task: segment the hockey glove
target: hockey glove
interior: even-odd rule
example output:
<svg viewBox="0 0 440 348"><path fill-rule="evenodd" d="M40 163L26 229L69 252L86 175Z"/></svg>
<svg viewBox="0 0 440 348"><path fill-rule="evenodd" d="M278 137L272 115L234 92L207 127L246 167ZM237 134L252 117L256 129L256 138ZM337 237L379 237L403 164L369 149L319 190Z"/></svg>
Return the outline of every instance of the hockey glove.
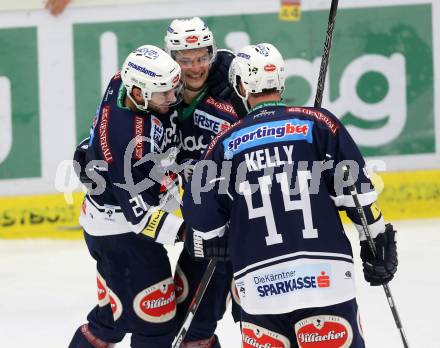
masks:
<svg viewBox="0 0 440 348"><path fill-rule="evenodd" d="M213 64L210 69L207 84L210 91L211 95L224 99L228 99L232 91L231 87L228 80L229 76L229 68L231 63L235 56L231 51L227 50L218 50L215 62Z"/></svg>
<svg viewBox="0 0 440 348"><path fill-rule="evenodd" d="M228 261L229 259L228 240L226 236L220 237L216 237L208 240L204 240L200 234L200 232L196 232L194 233L187 233L185 240L185 245L188 251L194 258L199 259L214 259L221 262Z"/></svg>
<svg viewBox="0 0 440 348"><path fill-rule="evenodd" d="M93 180L86 175L86 152L88 148L89 138L87 138L82 141L81 142L76 148L73 159L75 161L79 164L79 172L77 167L74 167L75 169L76 174L80 180L81 183L86 184L92 184Z"/></svg>
<svg viewBox="0 0 440 348"><path fill-rule="evenodd" d="M395 237L396 232L391 224L386 224L385 232L381 233L375 238L373 240L376 247L377 253L375 258L366 240L360 242L361 246L361 258L363 262L363 269L365 280L370 283L371 286L377 286L386 284L393 279L394 275L397 270L398 263L396 242Z"/></svg>

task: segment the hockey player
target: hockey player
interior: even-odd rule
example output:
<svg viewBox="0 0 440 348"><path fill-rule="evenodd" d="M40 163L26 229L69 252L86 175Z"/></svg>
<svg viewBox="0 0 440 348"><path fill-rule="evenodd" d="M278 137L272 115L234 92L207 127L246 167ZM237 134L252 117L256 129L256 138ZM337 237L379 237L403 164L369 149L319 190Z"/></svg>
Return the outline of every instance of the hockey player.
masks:
<svg viewBox="0 0 440 348"><path fill-rule="evenodd" d="M183 101L178 107L178 127L181 140L181 147L178 158L184 160L192 159L199 160L209 143L219 132L228 128L232 124L238 120L238 116L231 104L231 94L236 95L229 86L227 73L233 54L227 51L217 50L212 32L200 18L196 17L187 20L174 19L169 26L165 38L166 51L175 59L182 69L182 77L185 82L183 93ZM227 298L230 291L232 278L232 268L230 263L219 262L210 285L192 323L184 343L184 347L221 347L214 333L217 323L222 317L226 307ZM180 256L176 270L175 279L177 290L177 315L179 322L183 320L195 292L206 268L208 262L199 262L194 260L184 248ZM239 313L234 304L234 310L238 317Z"/></svg>
<svg viewBox="0 0 440 348"><path fill-rule="evenodd" d="M385 225L381 213L376 204L377 195L369 179L362 156L344 126L333 114L323 108L289 107L280 101L285 82L284 61L275 47L268 43L244 47L231 64L230 81L240 94L250 111L245 118L217 136L209 146L204 161L196 165L192 178L184 192L183 213L187 226L187 242L195 257L205 258L207 249L225 253L224 243L227 243L242 307L242 347L343 347L360 348L364 346L355 292L353 258L350 243L344 232L338 210L344 210L359 230L365 279L373 285L386 284L392 279L398 267L394 228L389 224ZM353 177L357 176L356 185L375 245L379 251L377 259L370 253L352 197L349 193L342 169L346 165L350 166Z"/></svg>
<svg viewBox="0 0 440 348"><path fill-rule="evenodd" d="M146 45L138 48L127 56L121 71L111 79L96 115L85 160L100 177L100 185L86 195L82 207L80 220L88 248L97 265L98 305L87 315L88 323L79 327L70 343L69 348L105 348L121 341L126 333L132 333L131 344L133 348L154 347L159 348L170 347L177 328L175 290L169 261L163 244L173 244L181 231L183 220L165 211L170 197L169 186L168 164L174 161L172 149L177 146L176 124L177 113L171 109L179 101L181 89L179 65L163 50L154 46Z"/></svg>

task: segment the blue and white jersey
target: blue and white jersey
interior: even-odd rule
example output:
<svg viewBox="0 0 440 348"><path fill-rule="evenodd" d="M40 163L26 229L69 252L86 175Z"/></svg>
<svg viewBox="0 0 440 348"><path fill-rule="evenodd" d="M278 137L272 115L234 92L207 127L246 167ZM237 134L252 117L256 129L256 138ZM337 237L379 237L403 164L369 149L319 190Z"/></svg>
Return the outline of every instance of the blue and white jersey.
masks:
<svg viewBox="0 0 440 348"><path fill-rule="evenodd" d="M214 238L228 238L230 256L234 271L234 276L243 309L250 314L273 314L286 313L301 308L325 306L350 300L355 297L353 260L351 247L340 220L338 210L346 210L348 215L357 225L361 225L355 211L355 206L342 173L342 166L349 165L359 193L359 200L364 207L373 237L385 229L380 211L374 206L377 196L368 176L363 158L354 142L340 121L324 108L289 107L281 103L268 103L258 105L245 117L213 140L205 153L205 160L196 165L192 179L185 189L183 213L190 236L188 247L196 257L203 257L203 244Z"/></svg>
<svg viewBox="0 0 440 348"><path fill-rule="evenodd" d="M176 125L177 111L171 110L167 114L137 113L124 106L124 100L126 93L119 74L116 74L109 83L93 124L89 146L86 155L86 162L99 161L93 166L95 173L99 175L97 189L86 195L79 220L87 233L98 236L127 233L142 233L153 240L163 244L173 244L178 230L184 220L162 210L164 197L171 194L169 188L178 189L172 182L176 175L168 171L169 164L173 163L177 152L178 142Z"/></svg>

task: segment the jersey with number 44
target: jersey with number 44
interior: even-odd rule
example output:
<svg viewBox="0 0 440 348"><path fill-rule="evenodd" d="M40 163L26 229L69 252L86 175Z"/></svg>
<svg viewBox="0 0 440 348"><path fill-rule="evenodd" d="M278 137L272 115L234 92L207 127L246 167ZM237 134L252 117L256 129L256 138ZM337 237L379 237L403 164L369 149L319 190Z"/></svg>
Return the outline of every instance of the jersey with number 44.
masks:
<svg viewBox="0 0 440 348"><path fill-rule="evenodd" d="M354 203L342 174L342 167L347 164L356 180L360 203L368 207L377 200L377 195L369 179L363 158L353 140L338 119L324 108L288 107L281 103L259 104L243 119L215 138L209 146L204 161L199 162L194 171L194 175L185 192L183 210L185 220L194 240L192 248L195 256L203 256L202 244L213 238L227 236L236 285L242 306L246 312L253 314L274 314L290 312L299 308L320 307L350 300L355 297L352 250L341 223L338 210L354 210ZM369 223L383 225L382 216L369 219ZM194 180L200 180L201 189L197 190L198 183Z"/></svg>

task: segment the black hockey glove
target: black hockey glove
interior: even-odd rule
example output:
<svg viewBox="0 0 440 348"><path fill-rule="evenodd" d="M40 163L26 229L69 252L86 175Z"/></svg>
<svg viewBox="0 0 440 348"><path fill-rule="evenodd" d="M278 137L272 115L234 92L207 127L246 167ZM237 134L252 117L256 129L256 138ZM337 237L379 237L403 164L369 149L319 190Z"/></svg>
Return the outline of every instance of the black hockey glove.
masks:
<svg viewBox="0 0 440 348"><path fill-rule="evenodd" d="M385 232L381 233L373 240L377 250L377 256L374 257L366 240L360 242L361 246L361 258L363 262L363 269L365 280L370 283L371 286L377 286L386 284L393 279L394 275L397 270L398 263L396 242L395 237L396 232L391 224L387 224L386 227Z"/></svg>
<svg viewBox="0 0 440 348"><path fill-rule="evenodd" d="M222 49L217 51L216 59L210 69L207 81L207 84L211 95L216 96L223 99L229 99L230 96L233 89L229 84L229 68L231 63L235 56L231 51Z"/></svg>
<svg viewBox="0 0 440 348"><path fill-rule="evenodd" d="M187 233L185 240L185 245L189 253L196 259L214 259L221 262L228 261L229 259L228 240L226 236L221 237L217 237L207 240L205 240L196 233Z"/></svg>
<svg viewBox="0 0 440 348"><path fill-rule="evenodd" d="M227 237L223 236L224 237L215 238L211 240L205 241L206 246L205 244L204 250L205 249L206 258L213 259L224 262L229 260L229 256L228 241Z"/></svg>
<svg viewBox="0 0 440 348"><path fill-rule="evenodd" d="M93 180L86 175L86 152L88 148L89 138L87 138L82 141L81 142L76 148L73 159L75 161L79 164L79 168L76 166L74 166L76 175L77 175L81 182L81 183L86 184L92 184Z"/></svg>

